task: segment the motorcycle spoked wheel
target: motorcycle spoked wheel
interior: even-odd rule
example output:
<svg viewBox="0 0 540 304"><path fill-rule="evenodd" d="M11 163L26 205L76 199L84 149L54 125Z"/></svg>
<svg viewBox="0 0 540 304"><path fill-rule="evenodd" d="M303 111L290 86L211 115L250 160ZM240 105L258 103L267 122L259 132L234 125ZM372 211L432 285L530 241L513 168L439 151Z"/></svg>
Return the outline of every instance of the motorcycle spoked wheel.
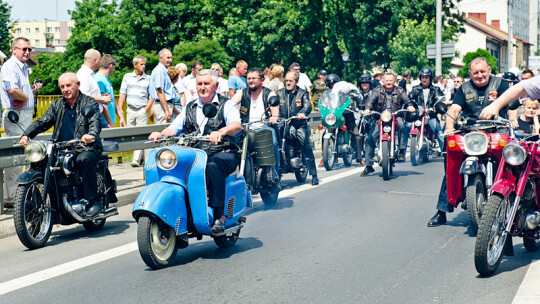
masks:
<svg viewBox="0 0 540 304"><path fill-rule="evenodd" d="M481 276L488 276L494 273L499 265L503 255L504 246L508 235L503 233L507 222L509 220L511 205L508 200L497 193L495 193L489 197L483 217L482 222L478 230L478 234L476 239L474 257L476 269Z"/></svg>
<svg viewBox="0 0 540 304"><path fill-rule="evenodd" d="M417 136L412 136L410 140L410 152L411 164L412 166L416 166L420 164L420 155L421 147L418 147L418 141Z"/></svg>
<svg viewBox="0 0 540 304"><path fill-rule="evenodd" d="M387 141L383 141L381 145L382 146L381 151L382 149L382 161L381 163L383 180L389 180L391 176L392 170L392 164L390 160L389 144L391 144Z"/></svg>
<svg viewBox="0 0 540 304"><path fill-rule="evenodd" d="M276 204L278 197L280 192L278 187L272 187L274 188L270 191L266 192L260 192L260 195L262 200L265 205L272 205ZM263 184L263 177L266 173L266 170L260 167L257 173L257 180L259 188L263 187L262 182ZM264 182L267 184L274 184L269 182L265 179ZM270 168L268 168L268 170L273 170Z"/></svg>
<svg viewBox="0 0 540 304"><path fill-rule="evenodd" d="M51 199L50 194L47 194L45 203L41 200L44 186L41 180L24 185L20 185L17 189L15 200L15 205L14 222L17 235L22 244L31 250L43 247L47 242L51 233L53 224L52 217Z"/></svg>
<svg viewBox="0 0 540 304"><path fill-rule="evenodd" d="M325 167L327 171L331 171L336 162L336 155L337 154L333 153L335 149L334 148L335 144L333 139L323 139L322 150L323 162Z"/></svg>
<svg viewBox="0 0 540 304"><path fill-rule="evenodd" d="M465 190L465 203L467 207L467 211L471 227L474 235L477 235L479 225L482 215L487 199L487 193L484 179L482 175L477 173L468 179L468 184Z"/></svg>
<svg viewBox="0 0 540 304"><path fill-rule="evenodd" d="M224 235L222 236L217 236L213 237L215 243L218 247L223 248L229 248L235 245L235 244L238 239L240 232L241 228L236 232L229 236Z"/></svg>
<svg viewBox="0 0 540 304"><path fill-rule="evenodd" d="M97 176L97 191L102 204L106 210L108 207L108 196L109 195L105 194L106 188L106 180L104 174L98 171ZM83 226L87 232L91 232L101 230L106 222L106 218L101 219L85 222L84 221Z"/></svg>
<svg viewBox="0 0 540 304"><path fill-rule="evenodd" d="M297 181L297 182L301 183L305 182L306 179L308 174L307 163L305 159L304 155L302 155L302 167L299 169L295 171L295 177Z"/></svg>
<svg viewBox="0 0 540 304"><path fill-rule="evenodd" d="M170 266L175 259L178 248L175 231L174 229L158 219L153 218L147 215L143 215L139 218L137 232L137 239L139 252L146 265L153 269L161 269Z"/></svg>

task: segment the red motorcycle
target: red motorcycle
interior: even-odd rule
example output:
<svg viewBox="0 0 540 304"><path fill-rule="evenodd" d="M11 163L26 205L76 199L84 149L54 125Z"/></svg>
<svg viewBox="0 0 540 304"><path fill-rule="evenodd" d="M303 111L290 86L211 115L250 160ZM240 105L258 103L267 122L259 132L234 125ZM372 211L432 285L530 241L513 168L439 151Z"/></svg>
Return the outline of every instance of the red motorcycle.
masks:
<svg viewBox="0 0 540 304"><path fill-rule="evenodd" d="M478 230L478 225L483 214L488 198L488 190L493 184L495 172L502 157L502 151L510 139L510 135L503 133L507 131L507 124L501 120L468 120L460 117L456 123L456 130L447 140L447 148L446 169L448 202L455 207L461 202L462 208L466 209L474 235Z"/></svg>
<svg viewBox="0 0 540 304"><path fill-rule="evenodd" d="M402 112L407 112L407 109L402 109L393 113L387 109L381 113L376 111L371 111L370 115L374 114L380 116L378 124L379 130L379 146L377 154L380 165L382 169L382 175L384 180L389 180L393 172L393 168L394 164L397 160L398 150L398 136L396 136L397 124L396 115Z"/></svg>
<svg viewBox="0 0 540 304"><path fill-rule="evenodd" d="M514 256L512 237L522 237L524 246L529 252L536 252L540 247L540 198L536 186L540 181L540 164L539 135L534 135L519 141L512 142L505 146L502 153L503 157L499 165L494 184L490 190L490 196L486 206L478 232L475 247L475 266L480 275L485 276L493 274L499 265L503 255Z"/></svg>
<svg viewBox="0 0 540 304"><path fill-rule="evenodd" d="M436 140L435 134L432 131L427 125L427 121L429 120L430 116L434 114L432 109L427 109L422 106L418 106L418 112L417 119L411 120L410 143L410 157L412 166L416 166L420 164L420 161L426 162L429 160L429 156L434 148Z"/></svg>

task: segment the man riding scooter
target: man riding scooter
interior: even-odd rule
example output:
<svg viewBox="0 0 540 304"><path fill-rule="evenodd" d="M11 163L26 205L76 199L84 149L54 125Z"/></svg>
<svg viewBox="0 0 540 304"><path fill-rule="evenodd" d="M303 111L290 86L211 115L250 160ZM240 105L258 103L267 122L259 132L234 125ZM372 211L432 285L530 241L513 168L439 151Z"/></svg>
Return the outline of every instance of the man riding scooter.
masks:
<svg viewBox="0 0 540 304"><path fill-rule="evenodd" d="M218 76L216 72L206 68L198 73L196 79L196 87L199 98L188 103L185 109L168 127L161 132L154 132L149 136L149 140L158 140L160 136L174 136L184 133L188 134L195 133L202 135L209 135L209 139L212 145L216 145L226 136L234 136L242 130L240 114L235 102L216 93L218 85ZM236 168L238 164L235 153L223 149L221 150L212 150L213 155L209 156L206 167L206 179L209 201L209 205L213 208L215 221L211 229L214 234L225 230L224 200L225 196L225 180ZM217 106L217 113L213 118L207 119L204 115L202 107L210 102Z"/></svg>

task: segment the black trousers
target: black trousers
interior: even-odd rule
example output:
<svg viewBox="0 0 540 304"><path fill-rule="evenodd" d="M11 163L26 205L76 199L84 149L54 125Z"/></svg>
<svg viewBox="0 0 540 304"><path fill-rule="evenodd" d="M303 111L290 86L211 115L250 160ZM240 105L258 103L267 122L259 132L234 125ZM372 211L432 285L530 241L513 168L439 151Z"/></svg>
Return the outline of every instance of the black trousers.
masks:
<svg viewBox="0 0 540 304"><path fill-rule="evenodd" d="M236 156L234 153L226 152L219 152L208 158L206 168L206 183L209 195L209 206L215 208L219 208L223 210L225 203L225 179L233 172L234 172L238 164Z"/></svg>
<svg viewBox="0 0 540 304"><path fill-rule="evenodd" d="M98 198L97 187L97 180L96 165L98 161L98 157L97 152L92 150L90 151L84 151L78 154L76 160L76 165L83 179L84 189L84 194L85 198L89 201Z"/></svg>
<svg viewBox="0 0 540 304"><path fill-rule="evenodd" d="M313 149L312 149L310 141L310 130L307 126L303 126L296 129L296 137L300 144L307 164L308 171L311 176L317 176L316 166L315 165Z"/></svg>

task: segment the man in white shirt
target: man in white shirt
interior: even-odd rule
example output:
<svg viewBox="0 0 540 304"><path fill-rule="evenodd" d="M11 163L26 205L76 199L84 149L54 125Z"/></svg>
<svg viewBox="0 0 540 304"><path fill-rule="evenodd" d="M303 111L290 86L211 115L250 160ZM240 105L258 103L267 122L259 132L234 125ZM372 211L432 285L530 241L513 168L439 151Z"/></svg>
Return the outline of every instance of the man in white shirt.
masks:
<svg viewBox="0 0 540 304"><path fill-rule="evenodd" d="M290 71L294 72L299 74L299 80L297 86L302 89L307 90L309 94L311 97L311 91L312 83L307 75L303 73L301 73L301 68L299 63L293 62L290 66Z"/></svg>
<svg viewBox="0 0 540 304"><path fill-rule="evenodd" d="M219 64L214 62L211 66L211 70L215 71L218 75L219 76L218 81L219 85L218 86L217 93L225 97L229 97L230 93L229 94L228 80L227 80L222 77L223 75L223 70Z"/></svg>
<svg viewBox="0 0 540 304"><path fill-rule="evenodd" d="M199 71L202 70L202 63L198 61L193 61L191 64L191 74L184 77L182 80L184 87L189 94L191 98L190 99L186 99L186 103L187 103L197 98L198 98L196 86L196 77Z"/></svg>

